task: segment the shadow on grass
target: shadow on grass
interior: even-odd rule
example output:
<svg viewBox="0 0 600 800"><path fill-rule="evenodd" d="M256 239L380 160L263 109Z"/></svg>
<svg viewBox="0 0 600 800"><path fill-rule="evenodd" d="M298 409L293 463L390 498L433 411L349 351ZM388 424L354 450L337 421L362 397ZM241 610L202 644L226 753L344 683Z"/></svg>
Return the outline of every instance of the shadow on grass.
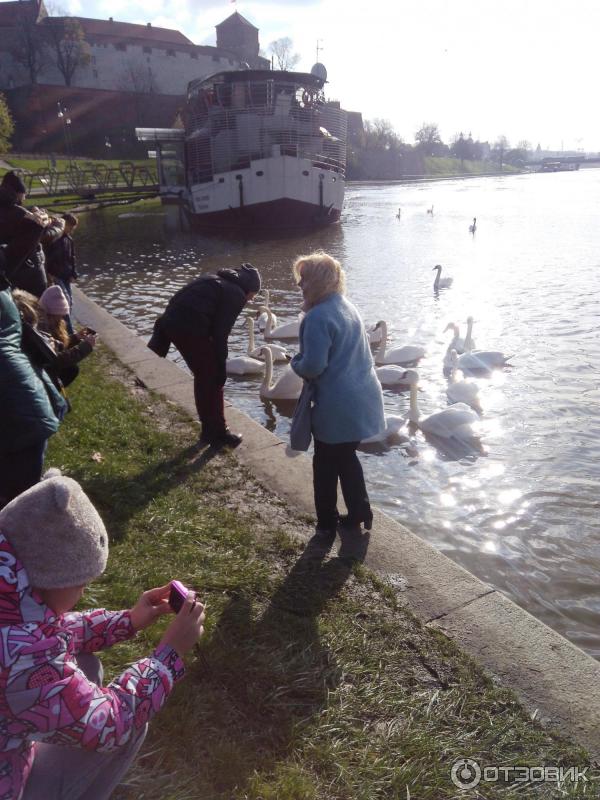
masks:
<svg viewBox="0 0 600 800"><path fill-rule="evenodd" d="M320 641L318 618L327 606L339 593L351 574L354 561L364 558L369 539L355 535L363 542L350 547L343 541L339 556L328 558L330 546L313 537L262 613L257 614L249 597L239 596L230 599L190 676L191 691L181 700L194 723L194 740L203 743L201 755L193 746L188 757L201 762L215 797L246 796L244 790L251 780L263 780L255 775L257 769L264 778L295 748L301 748L310 734L310 724L326 705L329 693L341 682L342 672L331 650ZM195 696L201 685L203 699L190 709L190 695Z"/></svg>
<svg viewBox="0 0 600 800"><path fill-rule="evenodd" d="M185 482L190 476L199 472L218 454L220 450L196 444L181 451L173 457L165 461L161 461L140 472L125 477L121 475L100 474L87 478L85 482L86 490L111 532L111 540L115 542L121 541L125 538L129 520L142 511L156 498L167 495L173 488Z"/></svg>

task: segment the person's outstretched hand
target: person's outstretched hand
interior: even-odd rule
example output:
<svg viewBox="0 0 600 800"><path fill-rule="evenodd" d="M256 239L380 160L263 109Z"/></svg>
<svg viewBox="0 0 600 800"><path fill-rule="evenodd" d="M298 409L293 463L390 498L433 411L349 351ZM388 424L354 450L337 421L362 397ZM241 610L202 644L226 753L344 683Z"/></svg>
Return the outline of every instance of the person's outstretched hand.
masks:
<svg viewBox="0 0 600 800"><path fill-rule="evenodd" d="M181 657L191 649L204 632L203 625L205 618L204 605L198 601L195 592L190 591L177 615L167 628L161 640L160 645L170 645Z"/></svg>
<svg viewBox="0 0 600 800"><path fill-rule="evenodd" d="M164 586L148 590L143 593L130 611L132 624L136 632L149 626L160 616L171 611L168 601L171 585L169 582Z"/></svg>

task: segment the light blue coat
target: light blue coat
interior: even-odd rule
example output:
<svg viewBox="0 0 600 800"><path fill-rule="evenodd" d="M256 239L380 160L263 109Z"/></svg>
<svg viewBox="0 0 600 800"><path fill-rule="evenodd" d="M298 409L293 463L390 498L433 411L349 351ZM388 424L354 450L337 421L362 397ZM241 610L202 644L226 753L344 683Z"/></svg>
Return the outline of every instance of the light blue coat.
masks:
<svg viewBox="0 0 600 800"><path fill-rule="evenodd" d="M312 431L316 439L330 444L357 441L379 434L385 427L382 391L374 370L374 363L364 326L356 308L340 294L334 293L308 311L300 326L300 352L291 360L291 367L301 377L313 383Z"/></svg>

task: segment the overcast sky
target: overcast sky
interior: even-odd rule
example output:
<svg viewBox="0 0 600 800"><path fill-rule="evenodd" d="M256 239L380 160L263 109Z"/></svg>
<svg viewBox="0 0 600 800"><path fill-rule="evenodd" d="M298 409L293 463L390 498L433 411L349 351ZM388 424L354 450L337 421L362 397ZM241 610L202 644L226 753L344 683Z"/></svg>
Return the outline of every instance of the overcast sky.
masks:
<svg viewBox="0 0 600 800"><path fill-rule="evenodd" d="M260 30L260 44L264 52L273 40L288 35L301 59L296 69L309 70L316 59L317 39L323 47L319 59L326 65L329 75L328 97L340 100L346 109L361 111L365 119L387 118L406 142L413 142L415 132L424 121L438 123L443 140L448 142L461 131L491 142L503 134L514 144L524 139L543 148L600 150L600 113L597 108L598 56L598 33L600 29L600 2L596 0L401 0L235 0L128 0L62 0L61 5L74 15L143 23L179 29L197 44L215 44L215 25L237 10Z"/></svg>

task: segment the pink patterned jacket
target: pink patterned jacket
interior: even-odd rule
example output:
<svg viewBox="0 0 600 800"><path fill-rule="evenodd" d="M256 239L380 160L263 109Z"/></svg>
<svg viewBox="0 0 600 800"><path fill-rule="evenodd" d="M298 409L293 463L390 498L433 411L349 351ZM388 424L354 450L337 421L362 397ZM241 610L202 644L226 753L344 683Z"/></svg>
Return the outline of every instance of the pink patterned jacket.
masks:
<svg viewBox="0 0 600 800"><path fill-rule="evenodd" d="M92 653L135 636L128 611L112 612L100 609L87 612L71 612L57 617L31 588L26 572L4 535L0 532L0 800L19 800L34 759L36 740L54 744L75 746L94 751L103 751L123 745L162 707L175 682L184 676L183 662L171 647L163 647L132 665L108 686L102 689L89 681L77 666L74 658L79 652Z"/></svg>

